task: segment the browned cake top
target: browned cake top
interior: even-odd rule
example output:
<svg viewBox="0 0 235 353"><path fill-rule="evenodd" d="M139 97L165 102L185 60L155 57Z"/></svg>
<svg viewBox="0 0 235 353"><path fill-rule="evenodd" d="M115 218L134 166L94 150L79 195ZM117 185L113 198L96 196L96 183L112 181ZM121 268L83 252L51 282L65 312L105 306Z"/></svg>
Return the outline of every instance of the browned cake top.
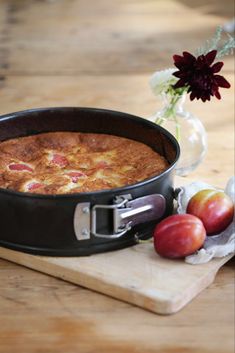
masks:
<svg viewBox="0 0 235 353"><path fill-rule="evenodd" d="M87 192L114 188L129 185L143 180L149 177L162 173L169 165L165 159L145 144L128 139L111 135L70 132L53 132L7 140L8 141L0 142L0 187L18 191L42 194L61 194Z"/></svg>

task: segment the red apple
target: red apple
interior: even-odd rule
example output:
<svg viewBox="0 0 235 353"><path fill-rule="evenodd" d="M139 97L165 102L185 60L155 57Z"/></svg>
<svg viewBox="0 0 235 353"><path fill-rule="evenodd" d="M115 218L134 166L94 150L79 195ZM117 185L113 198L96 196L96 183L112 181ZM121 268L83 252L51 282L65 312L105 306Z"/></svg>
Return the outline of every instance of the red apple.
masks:
<svg viewBox="0 0 235 353"><path fill-rule="evenodd" d="M206 189L200 191L193 196L190 200L187 207L187 213L191 214L200 218L203 223L207 233L207 235L217 234L224 230L232 221L234 213L234 206L232 201L229 196L224 193L224 192L211 189Z"/></svg>
<svg viewBox="0 0 235 353"><path fill-rule="evenodd" d="M173 258L181 258L189 255L193 253L197 250L201 248L205 240L206 236L206 232L202 222L201 223L200 219L192 215L186 214L177 214L168 217L161 221L156 227L154 231L154 245L156 252L160 255L164 257Z"/></svg>

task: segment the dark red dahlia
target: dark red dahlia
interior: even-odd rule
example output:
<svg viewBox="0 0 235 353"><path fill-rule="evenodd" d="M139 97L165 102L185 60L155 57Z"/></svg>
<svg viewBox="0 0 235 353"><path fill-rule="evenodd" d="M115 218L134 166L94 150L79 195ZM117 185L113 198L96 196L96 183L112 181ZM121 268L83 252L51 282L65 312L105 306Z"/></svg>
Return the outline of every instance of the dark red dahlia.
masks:
<svg viewBox="0 0 235 353"><path fill-rule="evenodd" d="M221 98L219 91L219 87L227 88L231 87L229 83L223 76L217 74L221 69L223 65L223 62L219 62L212 64L215 59L217 52L215 49L205 55L201 55L196 58L191 54L187 52L183 52L183 56L177 55L173 55L174 64L179 70L172 74L179 79L173 87L175 88L188 87L188 92L191 92L190 97L191 100L198 99L202 99L203 102L210 100L210 96L214 96L219 99Z"/></svg>

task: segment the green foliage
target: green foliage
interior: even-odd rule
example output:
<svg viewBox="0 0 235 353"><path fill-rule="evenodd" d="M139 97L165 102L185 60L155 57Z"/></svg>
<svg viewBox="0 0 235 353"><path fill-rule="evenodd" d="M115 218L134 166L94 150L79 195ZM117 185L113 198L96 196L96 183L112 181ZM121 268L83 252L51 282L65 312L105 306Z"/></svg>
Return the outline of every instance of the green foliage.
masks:
<svg viewBox="0 0 235 353"><path fill-rule="evenodd" d="M205 45L197 49L196 55L198 56L204 54L204 55L211 51L212 50L217 50L217 53L216 58L220 58L226 55L231 54L232 54L235 47L235 40L231 35L226 32L225 33L223 29L220 25L216 30L215 33L211 39L206 41ZM226 36L225 40L223 40L223 32Z"/></svg>

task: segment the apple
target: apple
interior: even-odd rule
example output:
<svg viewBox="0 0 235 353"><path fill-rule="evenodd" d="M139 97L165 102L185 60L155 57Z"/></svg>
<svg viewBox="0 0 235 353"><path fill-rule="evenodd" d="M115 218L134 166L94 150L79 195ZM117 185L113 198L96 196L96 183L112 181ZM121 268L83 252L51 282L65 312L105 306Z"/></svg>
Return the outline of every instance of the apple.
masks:
<svg viewBox="0 0 235 353"><path fill-rule="evenodd" d="M205 189L196 193L189 201L186 212L189 214L199 217L203 223L207 233L207 235L211 235L219 233L225 229L232 221L234 213L234 205L232 201L229 196L224 193L224 192L212 189Z"/></svg>
<svg viewBox="0 0 235 353"><path fill-rule="evenodd" d="M203 224L200 219L192 215L186 214L177 214L168 217L161 221L156 227L154 231L154 245L156 252L160 255L164 257L171 258L181 258L192 254L196 251L201 248L205 240L206 236L206 232Z"/></svg>

